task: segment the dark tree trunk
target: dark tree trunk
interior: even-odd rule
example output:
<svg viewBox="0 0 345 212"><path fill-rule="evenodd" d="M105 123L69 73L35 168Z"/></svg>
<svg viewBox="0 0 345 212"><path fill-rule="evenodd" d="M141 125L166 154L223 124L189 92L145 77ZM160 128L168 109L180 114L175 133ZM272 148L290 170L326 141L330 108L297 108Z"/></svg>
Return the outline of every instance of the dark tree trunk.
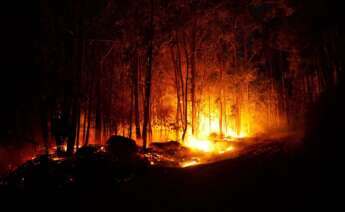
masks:
<svg viewBox="0 0 345 212"><path fill-rule="evenodd" d="M134 97L133 99L134 94L133 83L132 85L130 101L130 110L129 125L129 137L132 138L132 134L133 118L133 101Z"/></svg>
<svg viewBox="0 0 345 212"><path fill-rule="evenodd" d="M49 152L49 146L48 142L49 140L48 117L49 112L47 106L45 102L42 102L41 105L41 122L42 134L45 150L45 154L48 154ZM44 99L43 101L45 101Z"/></svg>
<svg viewBox="0 0 345 212"><path fill-rule="evenodd" d="M75 22L74 45L74 56L72 68L74 69L74 81L71 88L73 100L72 101L71 125L69 130L69 136L67 146L67 152L69 155L73 154L76 141L77 137L79 140L79 132L80 110L80 102L79 98L80 98L81 75L83 63L84 34L83 29L83 23L85 2L83 1L81 2L76 2L75 7Z"/></svg>
<svg viewBox="0 0 345 212"><path fill-rule="evenodd" d="M195 92L196 88L196 72L197 74L196 65L196 28L194 23L194 26L192 30L192 34L191 51L191 93L192 111L192 134L195 135L196 133L197 124L196 117L197 110L196 105L196 96Z"/></svg>
<svg viewBox="0 0 345 212"><path fill-rule="evenodd" d="M95 140L97 143L101 143L101 132L102 126L101 109L101 92L100 83L100 79L97 79L96 90L96 106L95 123Z"/></svg>
<svg viewBox="0 0 345 212"><path fill-rule="evenodd" d="M139 69L138 62L138 54L136 50L132 61L132 82L133 88L134 106L134 112L136 139L140 139L141 137L140 126L140 122L139 103L139 89L138 82L139 84L138 75L138 67Z"/></svg>
<svg viewBox="0 0 345 212"><path fill-rule="evenodd" d="M224 63L225 62L221 61L220 74L220 84L219 89L220 87L219 94L219 107L220 105L219 112L219 136L222 136L223 132L223 104L224 106L223 99L223 92L224 92L222 84L223 80L223 75Z"/></svg>
<svg viewBox="0 0 345 212"><path fill-rule="evenodd" d="M188 124L188 85L189 75L190 63L190 59L187 44L185 37L184 38L184 48L186 64L186 76L184 84L184 105L183 103L184 109L184 118L183 116L184 122L182 138L182 142L183 141L185 140L185 136L187 132Z"/></svg>
<svg viewBox="0 0 345 212"><path fill-rule="evenodd" d="M147 135L148 127L150 120L150 107L151 87L152 72L153 54L153 35L154 31L153 20L153 0L150 1L151 5L150 25L147 34L147 50L146 59L147 57L146 65L145 86L145 90L144 109L144 113L143 134L143 149L145 150L147 147Z"/></svg>
<svg viewBox="0 0 345 212"><path fill-rule="evenodd" d="M175 58L174 48L172 47L170 48L172 63L173 61L174 71L175 82L176 94L176 111L175 126L175 130L176 140L179 140L179 126L180 108L180 88L179 83L178 66L180 64L178 64L176 59Z"/></svg>
<svg viewBox="0 0 345 212"><path fill-rule="evenodd" d="M87 124L85 139L85 144L83 145L88 145L89 143L90 126L91 124L91 114L92 104L91 100L89 100L88 105L87 118L88 116L87 120ZM91 88L93 87L91 84ZM91 96L91 91L90 94ZM92 89L91 90L92 92Z"/></svg>

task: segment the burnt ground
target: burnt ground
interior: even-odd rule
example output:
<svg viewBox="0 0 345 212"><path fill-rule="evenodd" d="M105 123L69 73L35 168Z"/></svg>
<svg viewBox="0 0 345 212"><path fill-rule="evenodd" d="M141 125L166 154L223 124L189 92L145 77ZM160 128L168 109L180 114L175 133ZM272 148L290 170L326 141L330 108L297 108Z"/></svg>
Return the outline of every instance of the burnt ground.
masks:
<svg viewBox="0 0 345 212"><path fill-rule="evenodd" d="M1 202L9 207L10 212L16 209L28 209L35 211L63 211L67 210L86 211L100 211L104 210L123 211L143 210L148 211L297 211L313 211L317 210L336 211L341 211L339 207L345 208L342 202L344 195L344 169L341 161L326 159L320 162L319 157L314 157L301 146L285 140L271 140L259 142L247 148L245 152L238 157L213 163L186 168L169 168L145 166L145 168L136 170L134 175L127 176L119 180L109 179L114 173L109 173L100 167L103 162L97 165L91 165L86 168L88 176L80 176L86 181L81 181L60 187L48 187L52 185L34 181L34 186L27 189L1 186ZM81 175L86 172L80 171Z"/></svg>

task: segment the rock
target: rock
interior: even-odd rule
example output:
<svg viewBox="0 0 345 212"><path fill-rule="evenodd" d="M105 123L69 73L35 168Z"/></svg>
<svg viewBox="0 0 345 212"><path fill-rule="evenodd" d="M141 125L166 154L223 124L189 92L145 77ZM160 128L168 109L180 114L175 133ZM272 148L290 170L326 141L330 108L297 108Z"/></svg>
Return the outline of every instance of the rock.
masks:
<svg viewBox="0 0 345 212"><path fill-rule="evenodd" d="M190 154L190 152L186 147L182 146L179 142L175 141L167 141L169 142L156 143L152 143L152 148L155 152L169 156L178 157L183 157L186 155Z"/></svg>
<svg viewBox="0 0 345 212"><path fill-rule="evenodd" d="M138 148L134 140L121 136L112 136L108 139L106 147L108 152L114 157L120 160L129 160L135 157L137 157L136 156L138 152Z"/></svg>
<svg viewBox="0 0 345 212"><path fill-rule="evenodd" d="M76 153L77 158L89 158L95 156L96 154L104 152L104 147L101 145L86 145L88 146L84 146L78 149Z"/></svg>
<svg viewBox="0 0 345 212"><path fill-rule="evenodd" d="M175 141L167 141L169 142L156 143L152 143L152 147L154 148L158 148L164 150L176 150L182 147L182 146L179 142Z"/></svg>

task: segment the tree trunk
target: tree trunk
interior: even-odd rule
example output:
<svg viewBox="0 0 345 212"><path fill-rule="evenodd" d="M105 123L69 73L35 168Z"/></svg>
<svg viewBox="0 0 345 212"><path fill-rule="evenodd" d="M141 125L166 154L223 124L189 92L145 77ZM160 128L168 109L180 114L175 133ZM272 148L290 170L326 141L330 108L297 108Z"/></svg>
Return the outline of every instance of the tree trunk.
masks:
<svg viewBox="0 0 345 212"><path fill-rule="evenodd" d="M101 141L101 130L102 126L101 109L101 97L100 84L100 80L98 77L96 87L96 106L95 123L95 141L98 143L102 142Z"/></svg>
<svg viewBox="0 0 345 212"><path fill-rule="evenodd" d="M49 152L49 147L48 143L49 139L48 124L48 115L49 113L47 109L47 103L46 105L45 100L42 100L41 107L41 126L42 134L45 150L45 154L48 154Z"/></svg>
<svg viewBox="0 0 345 212"><path fill-rule="evenodd" d="M187 43L184 35L184 48L186 64L186 76L184 86L184 125L182 137L182 141L184 141L188 126L188 89L189 71L190 61L187 45Z"/></svg>
<svg viewBox="0 0 345 212"><path fill-rule="evenodd" d="M177 62L175 58L175 55L173 47L170 48L172 63L173 61L174 69L175 84L176 92L176 111L175 126L175 130L176 140L179 140L179 125L180 107L180 92L178 74L178 66Z"/></svg>
<svg viewBox="0 0 345 212"><path fill-rule="evenodd" d="M196 28L195 23L194 23L192 31L191 53L191 91L192 115L192 135L195 135L196 133L197 124L196 119L196 114L197 110L196 105L196 96L195 92L196 88L196 72L197 74L196 67Z"/></svg>
<svg viewBox="0 0 345 212"><path fill-rule="evenodd" d="M132 85L130 101L130 110L129 125L129 138L132 138L132 133L133 117L133 101L134 97L133 99L134 94L133 83Z"/></svg>
<svg viewBox="0 0 345 212"><path fill-rule="evenodd" d="M86 137L86 130L87 124L86 126L87 121L86 123L87 119L87 114L88 112L85 108L84 112L83 123L83 134L82 141L85 141Z"/></svg>
<svg viewBox="0 0 345 212"><path fill-rule="evenodd" d="M150 107L151 87L152 72L153 54L153 35L154 31L153 20L153 0L150 1L151 5L150 25L147 34L148 32L147 56L146 54L147 59L146 64L145 87L144 111L143 135L143 149L146 150L147 146L147 135L148 127L150 120Z"/></svg>
<svg viewBox="0 0 345 212"><path fill-rule="evenodd" d="M135 120L136 138L136 139L140 139L141 137L140 126L139 99L139 89L138 82L139 84L138 75L138 54L136 50L135 52L132 63L132 82L133 86L134 104L134 111L135 115L134 116Z"/></svg>
<svg viewBox="0 0 345 212"><path fill-rule="evenodd" d="M224 66L223 61L221 61L220 76L219 89L220 87L219 93L220 91L219 102L220 106L219 111L219 136L222 136L223 134L223 88L222 84L223 80L223 72Z"/></svg>
<svg viewBox="0 0 345 212"><path fill-rule="evenodd" d="M239 135L240 135L241 131L241 102L242 90L239 84L239 92L236 96L236 134Z"/></svg>

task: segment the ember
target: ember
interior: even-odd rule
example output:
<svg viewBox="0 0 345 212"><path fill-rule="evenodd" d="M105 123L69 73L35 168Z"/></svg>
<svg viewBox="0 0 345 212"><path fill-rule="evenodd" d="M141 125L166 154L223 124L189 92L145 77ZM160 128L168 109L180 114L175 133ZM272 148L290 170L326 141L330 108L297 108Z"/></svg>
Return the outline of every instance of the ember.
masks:
<svg viewBox="0 0 345 212"><path fill-rule="evenodd" d="M184 162L183 162L179 165L184 168L186 167L193 166L200 164L200 160L198 159L192 159L192 160Z"/></svg>

